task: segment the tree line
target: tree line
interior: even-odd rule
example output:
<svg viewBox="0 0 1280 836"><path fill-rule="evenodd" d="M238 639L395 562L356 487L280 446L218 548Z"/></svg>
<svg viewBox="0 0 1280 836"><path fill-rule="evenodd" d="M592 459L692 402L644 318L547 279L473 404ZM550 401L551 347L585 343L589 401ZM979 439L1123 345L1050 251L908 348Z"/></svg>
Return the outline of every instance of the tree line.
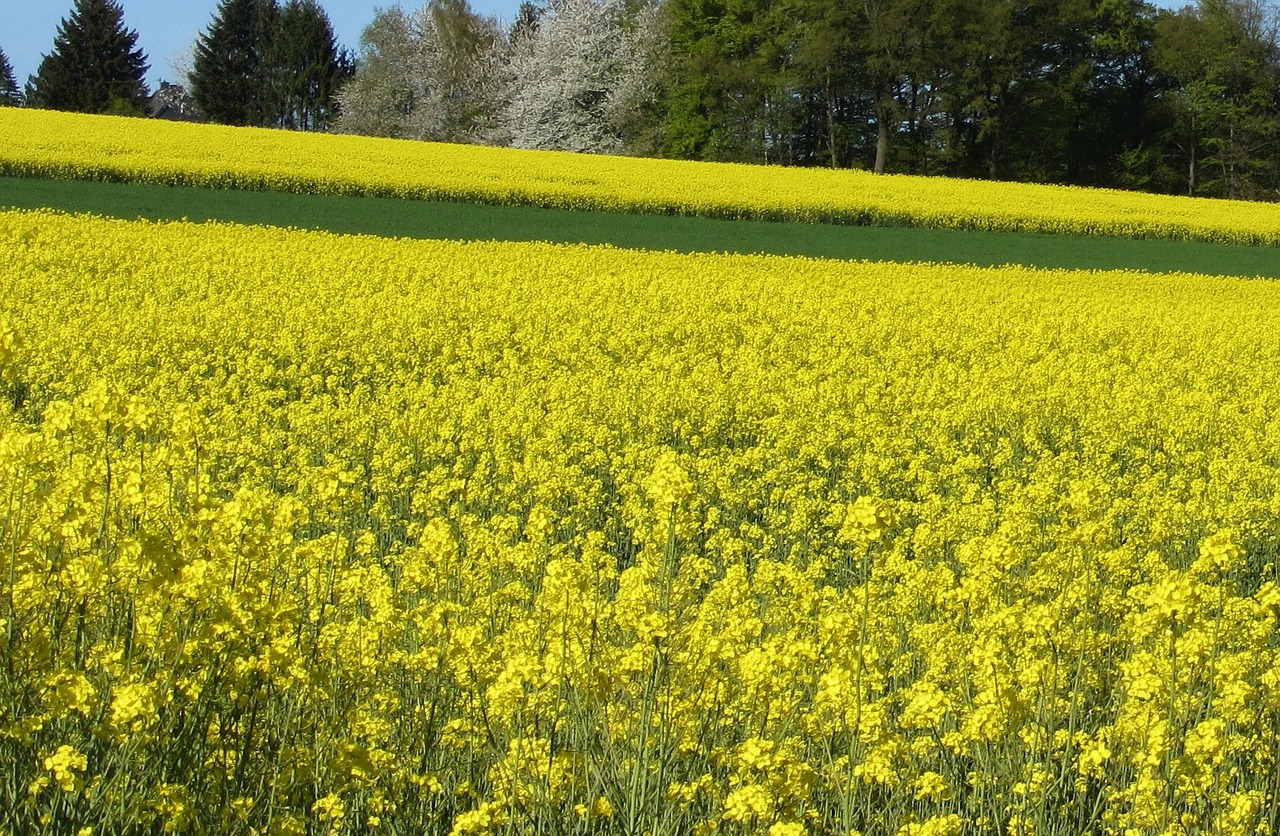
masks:
<svg viewBox="0 0 1280 836"><path fill-rule="evenodd" d="M743 0L670 0L670 41L675 59L663 102L663 153L700 158L754 160L806 165L857 165L875 170L1120 187L1247 198L1275 197L1280 180L1276 142L1280 135L1280 64L1274 8L1260 0L1204 0L1176 12L1163 11L1142 0L806 0L777 3Z"/></svg>
<svg viewBox="0 0 1280 836"><path fill-rule="evenodd" d="M466 0L431 0L419 9L379 8L363 34L357 57L338 49L325 13L314 0L222 0L211 26L199 36L190 83L199 107L214 121L422 139L598 152L1061 183L1252 199L1276 199L1280 192L1280 49L1276 8L1270 0L1202 0L1177 11L1161 10L1145 0L548 0L524 3L510 23L477 14ZM92 8L120 9L109 0L79 0L26 93L28 101L48 107L58 72L54 56L74 51L77 28L86 29ZM135 85L93 94L99 112L141 85L141 53L117 33L114 47ZM4 60L0 101L20 99Z"/></svg>
<svg viewBox="0 0 1280 836"><path fill-rule="evenodd" d="M363 36L356 75L340 94L339 130L395 136L708 160L858 168L894 172L1060 183L1254 199L1275 199L1280 185L1280 54L1275 7L1264 0L1205 0L1173 12L1141 0L553 0L549 5L526 4L507 28L471 12L465 0L433 0L417 12L381 11Z"/></svg>
<svg viewBox="0 0 1280 836"><path fill-rule="evenodd" d="M354 58L337 44L331 21L316 0L221 0L210 26L194 42L194 64L186 80L196 105L207 119L225 124L323 130L331 128L336 91L354 72ZM149 92L144 80L149 67L145 54L137 47L138 33L125 27L123 7L113 0L77 0L69 14L59 23L51 52L45 55L23 91L19 91L8 57L0 49L0 103L93 113L144 115Z"/></svg>

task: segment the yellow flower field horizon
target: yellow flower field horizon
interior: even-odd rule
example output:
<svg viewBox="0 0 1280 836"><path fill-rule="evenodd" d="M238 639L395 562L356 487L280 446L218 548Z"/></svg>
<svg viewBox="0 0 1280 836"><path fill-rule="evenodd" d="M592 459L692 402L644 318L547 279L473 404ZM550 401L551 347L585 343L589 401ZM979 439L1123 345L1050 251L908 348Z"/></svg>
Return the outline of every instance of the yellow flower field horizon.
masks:
<svg viewBox="0 0 1280 836"><path fill-rule="evenodd" d="M7 139L0 151L0 175L109 180L209 187L409 198L629 212L870 225L912 225L925 227L1196 240L1264 246L1280 246L1280 205L1070 187L899 175L878 177L866 171L794 168L573 154L196 124L11 108L0 111L0 131Z"/></svg>
<svg viewBox="0 0 1280 836"><path fill-rule="evenodd" d="M663 253L529 243L409 241L218 224L132 222L43 212L0 212L0 746L0 805L17 831L519 834L1108 834L1274 833L1280 792L1280 456L1280 284L1231 278Z"/></svg>

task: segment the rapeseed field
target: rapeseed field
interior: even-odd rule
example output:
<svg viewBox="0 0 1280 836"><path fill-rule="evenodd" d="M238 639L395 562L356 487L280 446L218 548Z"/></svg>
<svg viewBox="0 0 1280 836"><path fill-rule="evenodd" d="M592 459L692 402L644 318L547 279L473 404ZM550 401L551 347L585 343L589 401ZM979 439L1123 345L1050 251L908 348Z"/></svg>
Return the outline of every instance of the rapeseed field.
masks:
<svg viewBox="0 0 1280 836"><path fill-rule="evenodd" d="M132 222L38 212L0 212L0 761L0 817L12 831L525 834L1247 834L1276 832L1280 767L1280 547L1280 287L1270 282L1206 277L636 252L603 247L386 240L244 226Z"/></svg>
<svg viewBox="0 0 1280 836"><path fill-rule="evenodd" d="M350 194L557 208L759 219L1196 240L1247 245L1280 246L1280 205L1255 202L1208 200L1081 188L904 176L878 177L864 171L786 168L542 152L83 115L13 108L0 112L0 175L104 180L320 194Z"/></svg>

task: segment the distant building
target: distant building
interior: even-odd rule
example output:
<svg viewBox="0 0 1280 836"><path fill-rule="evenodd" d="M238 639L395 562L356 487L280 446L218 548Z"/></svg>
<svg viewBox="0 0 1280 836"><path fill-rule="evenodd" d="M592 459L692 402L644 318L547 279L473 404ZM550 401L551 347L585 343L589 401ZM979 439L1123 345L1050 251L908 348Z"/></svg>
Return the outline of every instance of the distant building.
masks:
<svg viewBox="0 0 1280 836"><path fill-rule="evenodd" d="M183 85L161 81L159 89L148 98L146 106L148 115L154 118L176 121L204 122L206 119L196 106L194 98Z"/></svg>

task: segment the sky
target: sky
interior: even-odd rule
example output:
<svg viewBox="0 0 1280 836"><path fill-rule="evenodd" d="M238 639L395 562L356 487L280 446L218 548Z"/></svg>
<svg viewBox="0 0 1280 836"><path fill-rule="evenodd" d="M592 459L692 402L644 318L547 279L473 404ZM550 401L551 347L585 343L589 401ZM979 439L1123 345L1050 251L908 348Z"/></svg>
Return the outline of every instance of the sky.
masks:
<svg viewBox="0 0 1280 836"><path fill-rule="evenodd" d="M146 80L154 88L160 80L177 81L197 36L208 27L218 6L218 0L117 0L123 8L126 27L139 32L138 44L151 64ZM20 88L35 73L43 55L51 51L58 25L74 6L74 0L0 0L0 47L8 57ZM411 10L425 4L423 0L320 0L333 25L339 44L357 50L361 31L374 18L375 9L398 5ZM471 0L471 6L477 12L512 20L521 0Z"/></svg>
<svg viewBox="0 0 1280 836"><path fill-rule="evenodd" d="M149 60L148 84L155 88L160 80L179 81L196 37L211 24L218 0L119 0L124 10L126 27L139 32L139 44ZM13 66L15 79L21 87L36 70L43 55L50 52L59 22L71 11L75 0L0 0L0 45ZM321 0L330 17L340 44L356 50L362 30L373 19L375 8L398 5L395 0ZM521 0L471 0L472 8L479 13L512 20ZM1155 4L1169 9L1184 5L1188 0L1172 0ZM398 4L408 9L416 9L422 2L407 0Z"/></svg>

